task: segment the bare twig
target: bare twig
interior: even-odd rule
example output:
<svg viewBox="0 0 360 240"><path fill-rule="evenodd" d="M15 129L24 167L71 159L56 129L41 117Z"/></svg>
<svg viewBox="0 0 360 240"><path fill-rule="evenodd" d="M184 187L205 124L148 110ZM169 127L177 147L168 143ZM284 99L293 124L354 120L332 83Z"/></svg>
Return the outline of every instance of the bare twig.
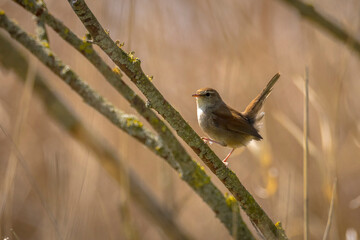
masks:
<svg viewBox="0 0 360 240"><path fill-rule="evenodd" d="M172 143L169 147L173 150L171 155L164 157L172 167L180 173L183 178L212 209L216 213L218 218L223 222L230 232L234 231L233 227L238 231L238 235L245 239L252 238L251 234L242 220L238 210L237 213L239 220L236 226L231 223L233 213L231 207L226 204L226 199L211 181L202 168L195 162L191 158L161 119L157 117L152 110L147 107L141 98L134 93L132 89L128 87L122 79L119 71L112 71L104 61L99 57L90 44L85 41L81 40L68 28L55 18L45 9L34 1L30 0L26 1L16 0L16 2L46 22L51 27L65 40L81 53L102 73L106 80L110 82L120 94L122 94L137 111L137 112L143 116L158 133L165 143ZM168 158L173 158L177 161L169 161Z"/></svg>
<svg viewBox="0 0 360 240"><path fill-rule="evenodd" d="M327 222L325 230L323 237L323 240L326 240L328 238L328 234L329 234L332 221L332 218L334 210L334 205L336 193L337 182L337 178L335 178L333 184L333 188L331 200L329 210Z"/></svg>
<svg viewBox="0 0 360 240"><path fill-rule="evenodd" d="M211 170L224 184L233 195L250 218L264 235L268 239L288 239L282 229L278 229L271 220L241 183L237 177L232 171L225 167L221 161L205 143L201 139L176 110L172 107L155 87L147 76L142 70L140 66L140 60L134 57L132 53L126 54L122 49L118 47L105 31L83 0L69 0L70 4L77 15L91 35L94 41L112 60L123 71L148 99L152 107L175 129L178 134L198 155Z"/></svg>
<svg viewBox="0 0 360 240"><path fill-rule="evenodd" d="M40 97L50 116L72 136L83 145L91 150L96 156L101 166L121 185L122 176L125 171L121 158L117 155L115 150L110 148L108 144L84 126L84 124L73 112L50 88L38 73L35 77L34 90L36 94ZM174 239L190 239L177 224L168 210L161 206L140 181L138 177L131 170L125 170L129 180L129 190L133 200L137 203L152 220L159 225L169 238ZM0 33L0 63L4 68L13 70L17 75L19 80L24 81L28 68L28 62L25 56L18 50L6 39Z"/></svg>
<svg viewBox="0 0 360 240"><path fill-rule="evenodd" d="M303 226L304 224L304 240L308 240L309 234L309 219L308 212L309 214L308 205L308 200L309 202L308 195L308 167L309 149L308 145L309 125L309 96L308 92L309 76L308 68L306 66L305 77L305 85L304 106L304 143L303 150L304 148L303 161L303 192L304 221Z"/></svg>
<svg viewBox="0 0 360 240"><path fill-rule="evenodd" d="M158 139L150 134L146 129L144 138L135 133L124 130L149 147L154 152L168 161L169 164L180 173L182 177L202 198L213 210L228 229L230 233L234 227L237 229L239 238L246 239L253 239L252 235L243 222L240 216L237 226L232 225L232 207L227 204L227 200L210 180L202 168L188 157L189 161L174 161L174 159L181 159L188 156L185 150L181 150L177 152L173 151L171 155L160 143ZM131 90L125 97L131 101L132 105L151 123L154 128L162 132L162 138L171 137L175 138L168 129L165 124L161 123L151 116L157 116L146 108L141 99L134 94L131 94L132 90L124 84L119 76L115 77L107 65L99 65L102 73L110 77L114 80L112 84L119 86L126 86L121 91ZM44 12L43 8L36 8L37 5L29 1L23 1L30 4L27 6L32 9L40 17L61 34L60 35L70 42L76 43L82 43L77 48L86 56L90 55L94 57L90 60L95 66L94 62L101 63L97 55L89 44L80 40L67 28L63 24ZM52 58L54 55L50 50L38 45L33 39L20 40L18 34L11 35L18 40L36 55L42 61L49 66L47 52ZM104 100L95 96L89 90L92 99L89 104L99 111L117 126L121 128L121 123L117 120L117 116L108 112L106 107L114 108L111 104L106 102L103 110L102 105L98 106L97 101L104 102ZM56 67L56 69L52 69L56 74L66 79L70 79L69 83L72 87L75 85L74 91L80 90L77 85L86 85L85 89L90 89L87 85L77 78L75 74L70 71L68 76L63 76L61 70L59 75L59 66L62 70L65 66L62 63L58 66L52 62L52 60L49 68ZM139 123L138 120L131 117L127 124L134 122ZM40 53L35 53L39 49L44 52ZM78 92L84 97L84 91ZM143 128L141 124L137 124L139 128ZM147 117L143 112L150 113ZM66 72L70 69L66 65ZM148 135L149 139L147 141L145 135ZM29 49L29 40L32 46ZM52 26L47 22L52 22ZM15 29L19 28L15 25ZM175 145L174 149L178 148Z"/></svg>
<svg viewBox="0 0 360 240"><path fill-rule="evenodd" d="M123 112L116 108L109 102L92 89L88 84L83 81L72 71L70 67L62 63L49 48L45 47L27 34L13 22L7 18L4 13L0 15L0 26L9 32L11 36L24 46L30 51L51 70L57 75L83 98L86 103L93 107L99 112L108 118L113 123L121 129L141 142L155 153L161 156L167 152L159 140L157 136L153 134L150 130L146 129L143 125L135 116L123 113Z"/></svg>
<svg viewBox="0 0 360 240"><path fill-rule="evenodd" d="M311 5L305 3L300 0L280 0L296 9L301 15L303 17L316 24L331 35L339 40L353 50L360 56L360 42L352 35L322 14Z"/></svg>
<svg viewBox="0 0 360 240"><path fill-rule="evenodd" d="M49 45L49 40L45 25L44 21L37 17L35 17L36 23L36 35L39 41L43 43L44 46ZM37 4L41 5L45 10L46 8L46 6L43 0L39 0Z"/></svg>

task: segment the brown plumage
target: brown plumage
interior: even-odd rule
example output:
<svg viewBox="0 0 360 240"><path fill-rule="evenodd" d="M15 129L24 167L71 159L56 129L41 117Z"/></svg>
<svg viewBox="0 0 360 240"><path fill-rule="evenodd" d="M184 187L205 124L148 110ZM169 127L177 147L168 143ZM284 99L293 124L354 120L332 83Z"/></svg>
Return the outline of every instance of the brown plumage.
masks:
<svg viewBox="0 0 360 240"><path fill-rule="evenodd" d="M207 142L214 142L224 146L228 146L233 148L227 157L223 160L224 164L235 148L247 145L252 140L261 140L262 138L258 131L258 125L265 113L259 113L265 100L271 92L274 85L281 75L278 72L269 82L263 90L246 108L244 112L240 113L225 104L217 91L211 88L203 88L198 90L193 95L197 100L197 112L199 124L203 131L208 134L211 138L202 138Z"/></svg>
<svg viewBox="0 0 360 240"><path fill-rule="evenodd" d="M262 107L264 102L271 92L275 83L276 83L280 76L280 75L278 72L269 82L267 85L257 97L250 102L243 113L250 121L255 121L258 114Z"/></svg>

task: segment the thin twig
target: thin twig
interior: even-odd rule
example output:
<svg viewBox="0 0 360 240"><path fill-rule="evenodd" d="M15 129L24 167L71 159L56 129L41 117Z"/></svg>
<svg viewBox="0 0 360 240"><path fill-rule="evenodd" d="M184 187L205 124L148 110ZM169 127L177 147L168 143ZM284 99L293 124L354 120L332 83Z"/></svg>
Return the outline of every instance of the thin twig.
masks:
<svg viewBox="0 0 360 240"><path fill-rule="evenodd" d="M73 137L84 146L88 148L97 156L97 160L112 177L121 185L122 175L124 175L125 168L123 164L123 160L117 155L115 150L109 147L109 144L85 127L84 123L77 117L69 106L62 101L50 88L38 73L35 77L34 89L35 93L40 97L49 115ZM172 214L162 206L140 181L134 172L126 170L130 187L129 190L133 200L153 221L159 225L169 238L174 239L190 239L178 225L174 220ZM25 56L18 50L6 39L0 33L0 59L0 63L3 67L14 71L18 77L19 80L24 81L29 64Z"/></svg>
<svg viewBox="0 0 360 240"><path fill-rule="evenodd" d="M316 24L333 36L342 42L347 46L353 50L360 56L360 42L351 34L328 18L315 9L313 5L305 3L299 0L280 0L295 8L301 15L303 17Z"/></svg>
<svg viewBox="0 0 360 240"><path fill-rule="evenodd" d="M37 17L35 17L36 23L36 28L35 30L37 38L44 46L49 45L49 40L47 32L44 21ZM37 4L41 5L42 7L46 9L46 6L43 0L39 0Z"/></svg>
<svg viewBox="0 0 360 240"><path fill-rule="evenodd" d="M97 20L86 4L83 0L69 0L69 3L72 7L74 11L87 29L91 35L94 41L130 79L146 97L153 108L175 129L177 133L194 151L204 162L210 169L224 184L234 196L249 217L257 226L267 239L288 239L282 229L278 229L267 215L241 183L235 174L225 166L222 162L205 143L201 139L196 133L182 117L166 100L158 90L152 83L148 76L143 72L140 66L140 60L131 53L127 54L122 49L117 46Z"/></svg>
<svg viewBox="0 0 360 240"><path fill-rule="evenodd" d="M309 234L309 219L308 212L309 214L308 205L308 200L309 202L308 195L308 167L309 149L308 145L309 125L309 97L308 90L309 78L309 74L308 67L306 67L305 74L305 85L304 106L304 144L303 151L304 149L303 160L303 197L304 219L304 223L303 221L304 229L304 240L308 240Z"/></svg>
<svg viewBox="0 0 360 240"><path fill-rule="evenodd" d="M210 180L201 166L191 159L191 158L177 139L166 125L152 110L147 107L142 99L134 93L134 92L122 79L119 71L112 71L104 61L99 56L89 43L76 37L73 32L53 16L44 8L33 0L16 0L16 2L32 13L40 18L45 22L66 41L82 54L100 71L107 81L114 86L117 91L124 96L127 101L147 120L170 150L172 154L167 154L164 158L175 170L179 172L182 179L188 183L195 191L212 209L220 220L227 228L231 234L236 228L238 238L245 239L254 239L251 233L247 228L241 217L239 210L236 214L239 220L237 225L232 225L232 215L235 214L232 209L227 203L227 200L214 184Z"/></svg>
<svg viewBox="0 0 360 240"><path fill-rule="evenodd" d="M331 201L329 209L328 217L326 226L325 231L323 236L323 240L325 240L327 239L329 234L332 221L332 218L334 210L334 205L336 193L337 182L337 178L335 177L333 184L333 187Z"/></svg>

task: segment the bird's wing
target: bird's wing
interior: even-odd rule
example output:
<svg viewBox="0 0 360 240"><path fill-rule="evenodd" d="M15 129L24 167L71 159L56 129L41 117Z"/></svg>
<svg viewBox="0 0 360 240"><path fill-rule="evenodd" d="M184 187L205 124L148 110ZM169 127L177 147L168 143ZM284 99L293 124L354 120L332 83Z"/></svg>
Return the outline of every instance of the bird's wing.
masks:
<svg viewBox="0 0 360 240"><path fill-rule="evenodd" d="M214 124L218 127L225 129L229 131L236 132L242 134L248 134L258 139L262 139L261 135L258 132L254 126L240 113L233 109L229 107L225 108L221 107L222 108L217 108L216 110L212 111Z"/></svg>

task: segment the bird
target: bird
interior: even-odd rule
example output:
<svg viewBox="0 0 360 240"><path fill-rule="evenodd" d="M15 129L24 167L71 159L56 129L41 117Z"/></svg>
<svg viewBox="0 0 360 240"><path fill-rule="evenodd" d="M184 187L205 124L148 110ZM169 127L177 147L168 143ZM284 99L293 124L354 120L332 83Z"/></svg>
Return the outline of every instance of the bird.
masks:
<svg viewBox="0 0 360 240"><path fill-rule="evenodd" d="M235 149L246 145L253 140L259 141L263 139L259 132L260 122L266 113L260 111L264 103L264 102L271 92L280 75L278 72L268 83L264 89L250 102L243 112L238 112L226 104L222 99L219 93L214 88L203 88L199 89L192 96L196 98L197 112L197 117L200 128L211 138L203 137L202 138L205 143L216 143L222 146L231 148L230 152L222 162L227 166L228 162L227 161Z"/></svg>

